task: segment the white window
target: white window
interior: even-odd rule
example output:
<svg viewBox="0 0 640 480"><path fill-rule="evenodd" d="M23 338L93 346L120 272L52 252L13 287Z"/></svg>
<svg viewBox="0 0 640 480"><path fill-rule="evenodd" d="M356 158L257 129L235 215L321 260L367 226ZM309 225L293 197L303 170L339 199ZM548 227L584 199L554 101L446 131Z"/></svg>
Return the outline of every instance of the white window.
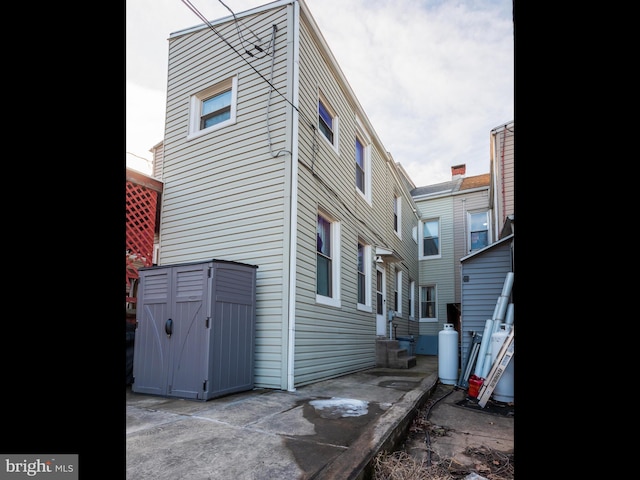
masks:
<svg viewBox="0 0 640 480"><path fill-rule="evenodd" d="M338 151L338 118L335 112L324 97L320 96L318 100L318 128L322 133L325 139L333 146L334 150Z"/></svg>
<svg viewBox="0 0 640 480"><path fill-rule="evenodd" d="M317 218L317 253L316 276L316 302L339 307L340 305L340 223L325 213L318 213Z"/></svg>
<svg viewBox="0 0 640 480"><path fill-rule="evenodd" d="M437 322L437 312L436 291L436 287L433 285L429 285L420 287L420 322Z"/></svg>
<svg viewBox="0 0 640 480"><path fill-rule="evenodd" d="M414 312L415 305L415 282L414 280L410 280L409 285L409 300L408 313L410 321L415 319L415 310Z"/></svg>
<svg viewBox="0 0 640 480"><path fill-rule="evenodd" d="M402 281L403 275L401 270L397 269L395 277L394 304L394 309L397 317L402 317L402 300L403 302L402 293Z"/></svg>
<svg viewBox="0 0 640 480"><path fill-rule="evenodd" d="M372 273L372 251L371 246L367 244L363 241L359 239L357 247L357 268L358 272L357 297L357 309L372 312L371 278Z"/></svg>
<svg viewBox="0 0 640 480"><path fill-rule="evenodd" d="M224 127L236 123L237 83L237 76L234 76L191 96L190 103L190 111L189 138L196 137Z"/></svg>
<svg viewBox="0 0 640 480"><path fill-rule="evenodd" d="M472 213L468 213L468 228L469 236L467 240L469 247L468 251L471 252L485 247L489 245L491 241L490 236L488 211Z"/></svg>
<svg viewBox="0 0 640 480"><path fill-rule="evenodd" d="M393 202L394 226L394 231L400 239L401 237L401 227L402 223L401 212L401 201L400 196L394 195Z"/></svg>
<svg viewBox="0 0 640 480"><path fill-rule="evenodd" d="M440 249L439 219L430 219L421 222L421 226L422 232L420 245L420 254L421 258L440 258L441 254Z"/></svg>
<svg viewBox="0 0 640 480"><path fill-rule="evenodd" d="M371 205L371 143L362 126L358 118L356 118L358 127L355 139L355 182L357 190L365 199Z"/></svg>

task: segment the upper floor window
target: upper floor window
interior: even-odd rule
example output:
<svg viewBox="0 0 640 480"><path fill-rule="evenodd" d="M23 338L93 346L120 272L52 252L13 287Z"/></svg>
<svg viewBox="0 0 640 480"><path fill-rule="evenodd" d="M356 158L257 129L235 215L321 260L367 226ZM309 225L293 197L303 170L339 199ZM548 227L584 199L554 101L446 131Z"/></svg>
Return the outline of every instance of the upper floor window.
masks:
<svg viewBox="0 0 640 480"><path fill-rule="evenodd" d="M490 241L489 234L489 223L488 212L481 212L477 213L470 213L468 217L469 225L469 236L468 243L470 247L469 251L477 250L488 246Z"/></svg>
<svg viewBox="0 0 640 480"><path fill-rule="evenodd" d="M327 215L323 214L317 214L317 253L316 276L316 298L317 302L338 306L339 300L339 223Z"/></svg>
<svg viewBox="0 0 640 480"><path fill-rule="evenodd" d="M394 195L393 202L394 226L394 232L399 236L401 236L401 201L399 196Z"/></svg>
<svg viewBox="0 0 640 480"><path fill-rule="evenodd" d="M359 138L356 136L355 143L356 169L356 174L355 176L357 189L358 188L364 195L365 191L365 178L364 155L364 148Z"/></svg>
<svg viewBox="0 0 640 480"><path fill-rule="evenodd" d="M335 112L324 98L318 98L318 127L324 136L335 149L337 149L337 135L338 119Z"/></svg>
<svg viewBox="0 0 640 480"><path fill-rule="evenodd" d="M208 88L192 96L190 100L190 110L189 137L195 137L223 127L235 123L236 119L237 77L235 76Z"/></svg>
<svg viewBox="0 0 640 480"><path fill-rule="evenodd" d="M437 219L433 219L422 222L422 257L435 256L440 256L439 233L439 222Z"/></svg>
<svg viewBox="0 0 640 480"><path fill-rule="evenodd" d="M371 203L371 143L359 119L356 116L357 126L357 131L355 139L355 182L357 190L365 199L369 203Z"/></svg>
<svg viewBox="0 0 640 480"><path fill-rule="evenodd" d="M433 320L437 318L436 307L436 291L435 286L422 286L420 293L420 319Z"/></svg>

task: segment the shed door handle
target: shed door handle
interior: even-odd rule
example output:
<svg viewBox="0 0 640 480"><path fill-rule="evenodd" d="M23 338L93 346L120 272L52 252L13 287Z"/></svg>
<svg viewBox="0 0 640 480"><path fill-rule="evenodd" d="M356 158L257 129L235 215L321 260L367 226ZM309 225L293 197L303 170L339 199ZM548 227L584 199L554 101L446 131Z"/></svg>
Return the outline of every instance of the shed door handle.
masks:
<svg viewBox="0 0 640 480"><path fill-rule="evenodd" d="M170 337L172 333L173 322L170 318L166 321L165 326L165 331L168 337Z"/></svg>

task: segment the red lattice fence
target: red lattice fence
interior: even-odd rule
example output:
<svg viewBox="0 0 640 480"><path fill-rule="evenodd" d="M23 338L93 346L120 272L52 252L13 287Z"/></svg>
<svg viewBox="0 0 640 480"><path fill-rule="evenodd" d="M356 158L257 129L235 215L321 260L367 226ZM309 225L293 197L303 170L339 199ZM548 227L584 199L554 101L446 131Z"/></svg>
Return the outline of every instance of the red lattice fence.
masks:
<svg viewBox="0 0 640 480"><path fill-rule="evenodd" d="M146 186L135 182L131 178L127 178L126 187L126 299L127 305L136 303L134 286L138 277L138 269L142 267L151 266L153 261L154 236L158 203L159 192Z"/></svg>

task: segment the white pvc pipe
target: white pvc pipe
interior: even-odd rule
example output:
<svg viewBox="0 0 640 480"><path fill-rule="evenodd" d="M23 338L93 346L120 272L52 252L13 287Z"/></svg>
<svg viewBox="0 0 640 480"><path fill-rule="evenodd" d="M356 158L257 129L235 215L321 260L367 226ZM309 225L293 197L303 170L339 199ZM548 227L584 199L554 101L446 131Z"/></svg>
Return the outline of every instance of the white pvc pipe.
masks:
<svg viewBox="0 0 640 480"><path fill-rule="evenodd" d="M515 304L511 303L508 305L505 322L508 325L513 325L514 321L514 305Z"/></svg>
<svg viewBox="0 0 640 480"><path fill-rule="evenodd" d="M486 352L490 342L491 333L493 325L493 321L490 319L486 319L485 325L478 355L476 366L474 373L476 376L481 377L481 373L483 368L483 364L485 360Z"/></svg>
<svg viewBox="0 0 640 480"><path fill-rule="evenodd" d="M508 296L501 295L498 299L496 309L497 312L493 319L498 321L498 325L503 322L507 308L509 299ZM499 328L494 330L494 334L498 330Z"/></svg>
<svg viewBox="0 0 640 480"><path fill-rule="evenodd" d="M514 277L514 273L512 272L507 272L507 273L503 287L502 295L506 297L508 297L509 296L513 285Z"/></svg>
<svg viewBox="0 0 640 480"><path fill-rule="evenodd" d="M480 377L482 378L486 378L492 365L493 361L493 343L494 342L490 341L487 348ZM500 331L500 327L502 323L500 320L496 319L493 322L490 334L490 339L496 332Z"/></svg>

